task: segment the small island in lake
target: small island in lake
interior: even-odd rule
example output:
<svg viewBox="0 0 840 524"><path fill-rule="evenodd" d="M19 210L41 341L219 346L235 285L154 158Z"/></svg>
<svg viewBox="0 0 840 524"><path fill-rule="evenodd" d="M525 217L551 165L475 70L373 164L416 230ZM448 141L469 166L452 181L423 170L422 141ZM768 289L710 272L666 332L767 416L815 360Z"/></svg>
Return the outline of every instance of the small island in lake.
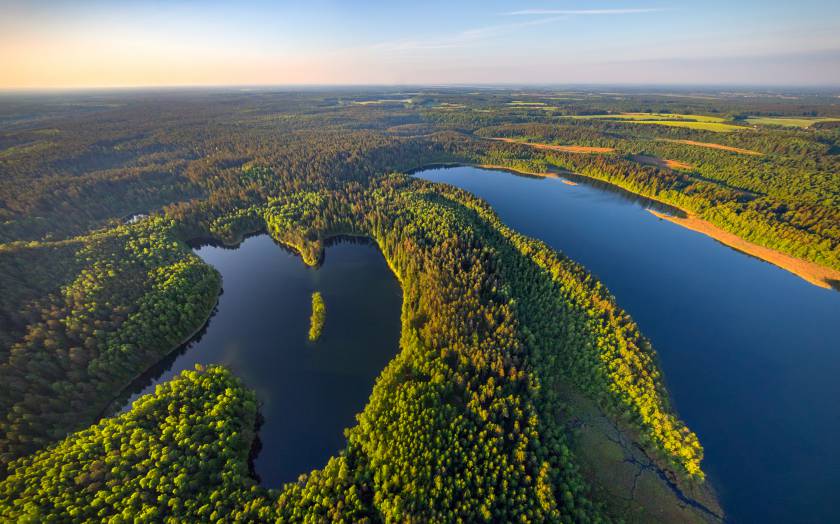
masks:
<svg viewBox="0 0 840 524"><path fill-rule="evenodd" d="M309 342L316 342L320 337L322 333L325 321L326 311L324 300L320 292L316 291L312 293L312 313L310 319L310 327L308 336Z"/></svg>
<svg viewBox="0 0 840 524"><path fill-rule="evenodd" d="M826 29L840 24L840 3L766 1L719 6L570 1L560 2L341 3L219 2L154 4L81 0L56 10L46 2L2 2L0 20L15 24L0 40L4 61L0 82L0 522L262 522L681 524L840 522L835 492L840 483L837 330L840 300L840 37ZM330 331L325 332L326 296L330 301Z"/></svg>

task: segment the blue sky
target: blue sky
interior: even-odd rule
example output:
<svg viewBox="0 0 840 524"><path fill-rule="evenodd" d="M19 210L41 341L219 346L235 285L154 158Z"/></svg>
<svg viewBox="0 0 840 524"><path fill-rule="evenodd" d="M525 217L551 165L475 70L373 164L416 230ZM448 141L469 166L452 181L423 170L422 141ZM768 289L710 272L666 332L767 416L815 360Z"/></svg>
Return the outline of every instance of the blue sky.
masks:
<svg viewBox="0 0 840 524"><path fill-rule="evenodd" d="M165 2L0 1L0 87L67 87L152 85L263 84L578 83L840 85L840 2L805 0L790 2L729 1L683 2L659 0L553 1L431 1L412 3L378 1L232 2L169 1Z"/></svg>

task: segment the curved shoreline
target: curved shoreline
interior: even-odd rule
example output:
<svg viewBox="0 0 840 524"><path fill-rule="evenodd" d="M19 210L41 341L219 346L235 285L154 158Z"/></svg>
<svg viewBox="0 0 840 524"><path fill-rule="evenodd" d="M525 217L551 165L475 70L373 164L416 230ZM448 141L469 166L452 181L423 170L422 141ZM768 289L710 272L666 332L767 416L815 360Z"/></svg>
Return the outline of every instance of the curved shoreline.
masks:
<svg viewBox="0 0 840 524"><path fill-rule="evenodd" d="M816 286L827 289L833 289L832 282L840 282L840 271L825 267L748 241L690 213L685 218L672 216L650 209L646 210L658 218L659 218L710 237L732 248L774 265L791 273Z"/></svg>
<svg viewBox="0 0 840 524"><path fill-rule="evenodd" d="M216 312L220 297L223 292L220 278L220 284L216 296L216 300L210 311L198 327L194 330L185 338L163 353L159 359L129 380L98 414L93 424L100 422L104 418L113 416L120 412L126 405L133 393L128 391L137 389L138 383L144 380L150 372L152 372L163 362L168 358L186 348L195 341L200 339ZM117 405L118 401L122 404Z"/></svg>
<svg viewBox="0 0 840 524"><path fill-rule="evenodd" d="M189 348L192 343L200 339L216 312L219 304L219 298L223 292L223 285L220 278L220 283L214 304L200 325L184 338L162 354L161 358L130 379L99 413L95 422L118 413L122 408L126 407L126 403L133 393L140 389L137 384L148 378L150 373L154 373L158 366L169 358ZM286 241L278 239L271 235L267 228L263 228L252 231L238 232L232 240L222 239L211 236L205 237L194 237L184 242L192 250L205 245L220 247L226 249L237 249L243 242L249 238L266 234L278 245L299 257L304 264L309 267L316 267L323 261L324 247L335 241L339 241L345 238L350 239L366 239L371 241L382 253L381 248L376 241L367 235L347 233L340 233L332 234L324 238L317 260L313 264L304 257L302 247ZM118 401L122 403L117 406Z"/></svg>
<svg viewBox="0 0 840 524"><path fill-rule="evenodd" d="M642 498L633 502L648 511L662 510L662 505L675 511L680 507L681 517L693 517L688 521L707 522L720 522L720 508L710 484L704 484L704 488L696 493L689 493L690 485L676 479L673 473L658 464L657 459L649 456L631 428L615 426L615 431L621 441L630 443L648 458L644 467L657 474L649 488L661 496L667 496L664 502L657 498L655 502ZM318 253L314 261L307 262L302 253L309 251L306 244L300 245L281 239L282 235L274 235L267 228L243 233L239 232L226 240L209 237L200 240L229 248L238 246L247 238L253 235L266 234L278 245L299 256L305 265L316 266L323 261L325 248L333 241L345 239L363 239L375 245L402 288L403 280L374 233L344 233L332 232L317 240ZM262 444L259 433L261 415L259 411L254 422L253 434L246 437L250 442L248 457L249 472L254 480L259 483L260 479L254 468L254 460L258 455ZM167 356L178 353L182 348L187 349L192 342L208 325L218 306L218 299L212 311L199 328L182 343L176 346ZM606 478L611 478L616 474L613 465L590 465L600 475ZM632 490L627 491L624 486L609 484L621 498L636 497L635 481ZM614 424L619 424L599 408L594 408L601 417L609 420ZM109 407L113 410L118 399L114 400ZM154 366L145 371L141 376L152 370ZM405 307L404 297L401 308ZM191 239L191 243L196 243L196 239ZM563 175L554 175L559 178ZM635 463L629 466L635 467Z"/></svg>
<svg viewBox="0 0 840 524"><path fill-rule="evenodd" d="M661 212L678 216L683 215L687 216L686 212L679 208L666 202L634 192L607 181L560 169L555 171L539 172L527 171L517 168L494 164L457 164L461 166L469 166L481 169L506 171L516 175L534 178L545 178L556 179L569 186L576 186L580 183L606 191L619 194L626 199L642 204L646 207L660 208Z"/></svg>
<svg viewBox="0 0 840 524"><path fill-rule="evenodd" d="M609 182L576 173L568 173L572 176L608 185L634 195L678 210L686 216L682 217L676 216L649 208L646 210L656 217L710 237L729 247L769 263L793 274L811 284L824 289L836 289L840 280L840 271L750 242L707 221L690 212L654 198L633 192ZM489 169L495 169L509 171L529 176L558 179L566 183L563 172L550 172L540 173L504 166L488 164L458 164Z"/></svg>

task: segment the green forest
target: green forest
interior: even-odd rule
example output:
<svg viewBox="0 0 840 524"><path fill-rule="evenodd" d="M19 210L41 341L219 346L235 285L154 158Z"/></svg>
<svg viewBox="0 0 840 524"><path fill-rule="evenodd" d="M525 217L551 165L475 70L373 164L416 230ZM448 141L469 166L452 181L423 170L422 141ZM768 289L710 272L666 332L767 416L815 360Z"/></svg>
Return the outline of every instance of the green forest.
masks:
<svg viewBox="0 0 840 524"><path fill-rule="evenodd" d="M308 335L308 339L311 343L317 341L320 337L323 330L326 318L326 308L324 300L320 292L315 291L312 295L312 311L310 319L310 327Z"/></svg>
<svg viewBox="0 0 840 524"><path fill-rule="evenodd" d="M681 508L680 521L721 521L722 513L706 490L702 444L672 408L654 348L601 282L562 254L507 227L485 202L459 189L412 178L407 172L433 164L494 164L531 171L571 171L676 205L748 240L840 270L839 128L821 120L808 127L780 127L772 117L835 116L836 108L819 95L793 100L770 97L737 97L714 100L634 93L563 100L551 92L425 90L391 103L364 104L389 94L348 90L298 92L161 92L149 97L118 93L20 95L0 101L0 384L0 520L27 522L63 521L498 522L612 522L628 517L580 467L573 425L580 395L592 403L643 452L678 491L702 502L703 511ZM113 415L112 403L129 383L195 334L211 315L221 290L221 276L191 251L198 240L234 246L250 233L264 232L300 253L302 264L318 265L326 241L340 235L366 236L376 243L404 290L398 355L381 373L355 425L345 430L346 446L323 466L284 486L260 486L248 468L260 412L254 393L229 370L215 366L187 371L134 402L129 411ZM726 132L607 118L570 118L638 112L714 116L738 129ZM610 153L586 154L538 149L493 138L546 144L611 148ZM319 339L327 309L318 292L313 294L309 340ZM638 520L651 520L646 501L633 501ZM716 144L757 153L746 154L694 145L684 141ZM675 160L688 167L652 165L639 157Z"/></svg>

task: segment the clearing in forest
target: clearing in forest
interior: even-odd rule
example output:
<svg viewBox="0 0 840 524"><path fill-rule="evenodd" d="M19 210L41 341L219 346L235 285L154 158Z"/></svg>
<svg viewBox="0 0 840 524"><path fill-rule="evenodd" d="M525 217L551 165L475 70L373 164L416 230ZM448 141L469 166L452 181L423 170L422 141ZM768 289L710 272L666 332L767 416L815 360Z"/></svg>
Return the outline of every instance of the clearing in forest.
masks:
<svg viewBox="0 0 840 524"><path fill-rule="evenodd" d="M619 113L615 114L577 115L569 117L576 119L595 119L621 121L636 124L654 124L675 127L704 130L716 132L729 132L743 130L743 126L726 123L724 117L690 114L666 113Z"/></svg>
<svg viewBox="0 0 840 524"><path fill-rule="evenodd" d="M648 155L633 155L632 158L635 161L643 164L656 166L662 168L690 170L694 168L691 165L677 160L667 159L663 159L659 157Z"/></svg>
<svg viewBox="0 0 840 524"><path fill-rule="evenodd" d="M720 144L680 139L659 139L668 142L684 144L715 149L728 151L743 154L755 156L761 156L764 154L757 151L729 146Z"/></svg>
<svg viewBox="0 0 840 524"><path fill-rule="evenodd" d="M510 138L491 138L491 140L503 141L503 142L519 144L541 149L572 153L610 153L616 150L610 147L581 146L577 145L557 145L527 142Z"/></svg>
<svg viewBox="0 0 840 524"><path fill-rule="evenodd" d="M808 128L816 123L823 122L839 122L840 118L836 117L748 117L746 120L748 124L759 125L780 126L785 127Z"/></svg>

